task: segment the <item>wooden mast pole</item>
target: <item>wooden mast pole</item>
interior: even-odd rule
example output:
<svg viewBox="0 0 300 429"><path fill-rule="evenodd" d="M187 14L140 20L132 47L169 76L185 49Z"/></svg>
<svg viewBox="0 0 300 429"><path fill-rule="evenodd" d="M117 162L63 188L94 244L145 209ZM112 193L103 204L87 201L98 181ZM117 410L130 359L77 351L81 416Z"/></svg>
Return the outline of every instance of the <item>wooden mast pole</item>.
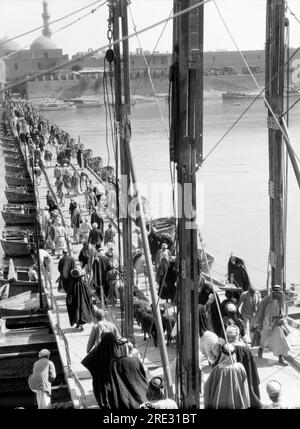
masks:
<svg viewBox="0 0 300 429"><path fill-rule="evenodd" d="M270 208L270 254L271 276L271 286L278 284L283 285L284 262L283 217L283 176L284 172L283 159L283 147L282 134L275 122L270 111L268 111L269 153L269 186ZM284 81L284 39L285 17L285 0L267 0L266 44L266 68L265 77L266 87L265 92L270 105L279 119L283 113Z"/></svg>
<svg viewBox="0 0 300 429"><path fill-rule="evenodd" d="M167 351L164 334L159 303L159 298L157 293L150 249L143 205L142 203L141 194L138 187L138 183L133 157L131 151L131 147L129 143L129 137L126 141L125 149L129 160L133 185L136 199L137 199L137 211L139 212L141 233L145 258L149 281L152 304L155 320L160 351L165 380L166 379L169 398L173 398L174 394L172 380Z"/></svg>
<svg viewBox="0 0 300 429"><path fill-rule="evenodd" d="M125 321L123 335L128 336L133 336L134 331L133 324L133 278L132 255L132 224L131 219L128 215L128 206L131 200L130 189L130 167L125 148L127 136L126 130L130 125L130 90L129 67L129 51L128 38L120 43L114 44L115 60L115 75L116 119L119 125L120 133L120 157L121 179L121 187L120 191L122 200L120 214L122 222L122 229L123 235L122 244L124 267L124 278L125 282L124 289L124 307ZM122 0L116 1L110 0L113 16L113 37L114 41L120 39L120 32L122 38L127 37L128 33L127 6L128 0Z"/></svg>
<svg viewBox="0 0 300 429"><path fill-rule="evenodd" d="M196 205L196 171L202 160L203 74L203 20L204 10L203 5L198 8L181 16L174 21L174 56L178 68L176 92L177 106L172 105L179 116L172 124L174 130L170 132L174 139L170 159L177 163L178 201L178 244L177 248L179 264L178 297L179 328L177 337L178 359L177 369L179 384L177 394L181 407L186 408L199 408L200 388L199 355L198 274L198 259ZM185 9L195 4L196 0L174 0L174 12Z"/></svg>

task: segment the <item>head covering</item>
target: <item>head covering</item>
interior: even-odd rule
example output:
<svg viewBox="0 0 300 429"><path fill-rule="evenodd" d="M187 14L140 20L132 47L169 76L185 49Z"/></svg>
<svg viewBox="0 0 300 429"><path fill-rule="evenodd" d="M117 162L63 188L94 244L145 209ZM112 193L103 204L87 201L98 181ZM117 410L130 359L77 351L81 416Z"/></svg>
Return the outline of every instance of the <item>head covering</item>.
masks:
<svg viewBox="0 0 300 429"><path fill-rule="evenodd" d="M47 349L42 349L38 354L38 356L39 358L44 357L49 357L50 355L50 351Z"/></svg>
<svg viewBox="0 0 300 429"><path fill-rule="evenodd" d="M49 207L47 206L45 206L45 210L49 210Z"/></svg>
<svg viewBox="0 0 300 429"><path fill-rule="evenodd" d="M63 249L63 254L67 254L68 252L68 250L67 249Z"/></svg>
<svg viewBox="0 0 300 429"><path fill-rule="evenodd" d="M83 274L83 273L78 269L76 268L71 271L71 276L74 278L78 278L84 275Z"/></svg>
<svg viewBox="0 0 300 429"><path fill-rule="evenodd" d="M222 353L228 356L231 354L235 353L235 349L234 345L225 343L222 347Z"/></svg>
<svg viewBox="0 0 300 429"><path fill-rule="evenodd" d="M164 378L159 376L154 376L156 377L151 378L148 385L147 394L147 399L152 401L155 400L160 400L165 398L165 394L166 382Z"/></svg>
<svg viewBox="0 0 300 429"><path fill-rule="evenodd" d="M95 317L99 320L103 320L105 317L105 311L102 309L99 309L95 310Z"/></svg>
<svg viewBox="0 0 300 429"><path fill-rule="evenodd" d="M98 225L95 221L92 225L92 229L93 227L94 229L98 227Z"/></svg>
<svg viewBox="0 0 300 429"><path fill-rule="evenodd" d="M235 325L229 325L226 329L226 334L229 342L231 342L235 341L238 337L240 333L240 329Z"/></svg>
<svg viewBox="0 0 300 429"><path fill-rule="evenodd" d="M268 394L271 395L275 395L280 393L281 389L281 385L279 381L275 380L270 380L266 385L266 389Z"/></svg>
<svg viewBox="0 0 300 429"><path fill-rule="evenodd" d="M168 248L168 245L166 243L162 243L161 247L164 248Z"/></svg>
<svg viewBox="0 0 300 429"><path fill-rule="evenodd" d="M226 309L228 313L235 313L237 310L236 306L232 303L228 303L226 306Z"/></svg>

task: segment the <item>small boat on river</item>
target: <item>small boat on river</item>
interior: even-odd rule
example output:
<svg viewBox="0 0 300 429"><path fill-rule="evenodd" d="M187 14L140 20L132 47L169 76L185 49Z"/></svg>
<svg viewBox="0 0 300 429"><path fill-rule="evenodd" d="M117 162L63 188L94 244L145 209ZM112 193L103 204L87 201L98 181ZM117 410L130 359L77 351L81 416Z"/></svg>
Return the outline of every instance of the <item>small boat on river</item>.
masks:
<svg viewBox="0 0 300 429"><path fill-rule="evenodd" d="M35 206L28 204L4 204L1 213L6 225L18 225L33 224L34 222Z"/></svg>
<svg viewBox="0 0 300 429"><path fill-rule="evenodd" d="M22 161L18 161L14 162L6 162L5 165L5 170L9 172L16 173L24 173L22 172L26 171L26 166L24 162Z"/></svg>
<svg viewBox="0 0 300 429"><path fill-rule="evenodd" d="M4 251L8 256L26 256L30 255L31 248L35 247L35 238L33 232L29 231L15 230L2 230L1 235L1 244Z"/></svg>
<svg viewBox="0 0 300 429"><path fill-rule="evenodd" d="M35 194L32 187L30 186L11 186L5 188L5 194L8 201L8 203L34 203L35 201Z"/></svg>
<svg viewBox="0 0 300 429"><path fill-rule="evenodd" d="M8 186L28 186L32 185L32 182L28 173L18 173L6 172L5 179Z"/></svg>

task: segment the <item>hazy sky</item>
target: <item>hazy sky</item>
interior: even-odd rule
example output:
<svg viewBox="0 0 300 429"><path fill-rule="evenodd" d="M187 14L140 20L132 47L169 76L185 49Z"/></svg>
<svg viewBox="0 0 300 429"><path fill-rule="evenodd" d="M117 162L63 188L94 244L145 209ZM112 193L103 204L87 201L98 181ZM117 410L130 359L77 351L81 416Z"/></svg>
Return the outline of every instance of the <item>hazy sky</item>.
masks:
<svg viewBox="0 0 300 429"><path fill-rule="evenodd" d="M218 5L236 41L241 49L263 49L265 41L265 14L266 0L217 0ZM89 48L95 49L106 45L108 6L104 5L94 13L68 28L57 33L52 36L53 41L66 53L73 54L79 51L85 51ZM0 0L0 37L4 36L13 37L42 24L42 0ZM143 28L168 17L172 9L173 0L132 0L130 8L138 31ZM215 5L211 2L205 5L205 50L228 49L236 50L218 16ZM92 0L48 0L48 9L51 16L50 21L54 20L75 10L92 3ZM143 49L152 51L164 26L162 25L140 36ZM157 47L158 52L172 51L172 24L170 20ZM290 19L291 37L291 47L298 47L300 43L300 24L289 14ZM53 32L85 14L98 5L89 8L69 18L51 26ZM21 37L17 41L21 47L25 47L41 34L41 29L29 35ZM300 21L300 0L289 0L288 4ZM134 52L139 45L135 36L130 41L130 50ZM129 24L129 32L133 34L133 27L130 12L128 16Z"/></svg>

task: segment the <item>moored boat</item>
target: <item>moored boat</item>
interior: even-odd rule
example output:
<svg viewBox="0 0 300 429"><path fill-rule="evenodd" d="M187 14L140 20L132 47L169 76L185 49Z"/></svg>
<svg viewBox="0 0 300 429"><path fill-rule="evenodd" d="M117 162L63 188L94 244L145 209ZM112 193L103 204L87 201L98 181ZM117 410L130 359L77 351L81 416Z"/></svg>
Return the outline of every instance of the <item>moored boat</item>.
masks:
<svg viewBox="0 0 300 429"><path fill-rule="evenodd" d="M72 102L75 106L79 108L88 107L101 107L102 105L102 104L99 99L93 98L84 97L80 97L78 98L66 99L65 102Z"/></svg>
<svg viewBox="0 0 300 429"><path fill-rule="evenodd" d="M16 156L20 154L19 150L17 148L13 148L13 147L11 148L4 148L2 149L4 156L11 156L15 155Z"/></svg>
<svg viewBox="0 0 300 429"><path fill-rule="evenodd" d="M4 252L9 256L26 256L30 255L31 248L35 246L35 241L33 233L29 231L13 230L2 230L1 235L1 242Z"/></svg>
<svg viewBox="0 0 300 429"><path fill-rule="evenodd" d="M30 255L30 251L35 245L35 240L34 235L31 231L13 230L2 230L1 237L1 242L4 252L9 256L26 256Z"/></svg>
<svg viewBox="0 0 300 429"><path fill-rule="evenodd" d="M49 98L45 98L43 99L31 100L30 103L36 108L41 111L47 111L66 110L76 110L76 106L73 102L69 101L65 101L54 99Z"/></svg>
<svg viewBox="0 0 300 429"><path fill-rule="evenodd" d="M30 186L12 186L10 187L6 187L5 192L6 197L8 201L8 203L34 203L35 201L35 195L32 187Z"/></svg>
<svg viewBox="0 0 300 429"><path fill-rule="evenodd" d="M24 162L19 162L20 161L13 163L14 162L9 162L5 163L5 167L6 171L14 173L14 172L21 173L25 171L26 171L26 167Z"/></svg>
<svg viewBox="0 0 300 429"><path fill-rule="evenodd" d="M29 174L25 173L18 173L6 172L5 179L8 186L28 186L32 185L32 182L29 176Z"/></svg>
<svg viewBox="0 0 300 429"><path fill-rule="evenodd" d="M5 163L12 164L10 163L15 163L19 164L23 163L23 161L21 156L18 152L17 154L5 155L4 154L4 159Z"/></svg>
<svg viewBox="0 0 300 429"><path fill-rule="evenodd" d="M15 225L34 224L34 218L35 208L33 205L23 204L4 204L1 213L4 220L7 225Z"/></svg>
<svg viewBox="0 0 300 429"><path fill-rule="evenodd" d="M259 92L257 91L248 92L242 91L229 91L222 93L222 98L224 101L229 100L233 100L237 99L241 100L246 99L251 99L256 98L259 94Z"/></svg>
<svg viewBox="0 0 300 429"><path fill-rule="evenodd" d="M60 357L57 344L49 323L47 315L34 313L26 315L13 315L5 317L4 321L6 325L5 331L2 335L2 340L0 346L0 407L13 409L20 407L27 409L32 409L36 408L35 401L35 396L28 386L28 378L32 371L33 365L38 359L38 352L42 349L48 349L51 353L51 359L55 365L56 373L56 378L52 384L51 393L51 408L72 408L72 403L65 379L63 366Z"/></svg>
<svg viewBox="0 0 300 429"><path fill-rule="evenodd" d="M30 280L29 275L29 271L33 268L26 266L27 267L18 266L14 267L14 272L12 275L10 271L10 265L5 265L0 270L0 285L2 286L8 283L9 285L9 296L13 296L17 293L25 292L26 290L37 291L38 282L34 280ZM12 259L9 260L12 262ZM1 300L1 294L0 297Z"/></svg>

